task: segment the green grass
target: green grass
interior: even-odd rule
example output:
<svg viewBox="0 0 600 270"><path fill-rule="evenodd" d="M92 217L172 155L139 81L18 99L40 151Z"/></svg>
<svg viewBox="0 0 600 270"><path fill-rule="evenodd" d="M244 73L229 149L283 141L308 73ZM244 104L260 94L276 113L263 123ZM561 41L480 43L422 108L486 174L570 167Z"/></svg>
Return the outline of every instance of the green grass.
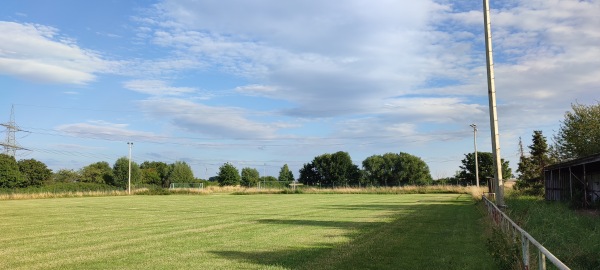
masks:
<svg viewBox="0 0 600 270"><path fill-rule="evenodd" d="M506 197L506 202L509 207L507 213L511 218L551 252L568 266L573 269L600 269L600 217L596 211L571 210L564 202L550 202L538 197L528 196L520 196L516 194L512 194Z"/></svg>
<svg viewBox="0 0 600 270"><path fill-rule="evenodd" d="M486 251L482 225L483 215L468 194L417 194L395 195L360 194L266 194L243 196L213 194L205 196L184 195L95 197L0 201L0 269L494 269L493 261Z"/></svg>

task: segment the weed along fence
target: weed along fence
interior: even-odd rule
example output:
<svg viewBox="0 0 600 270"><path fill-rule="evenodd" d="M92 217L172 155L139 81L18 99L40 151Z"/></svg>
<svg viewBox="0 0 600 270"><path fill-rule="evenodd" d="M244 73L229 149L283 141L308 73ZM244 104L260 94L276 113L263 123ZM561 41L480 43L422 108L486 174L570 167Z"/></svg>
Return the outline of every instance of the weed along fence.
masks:
<svg viewBox="0 0 600 270"><path fill-rule="evenodd" d="M491 201L485 196L482 197L487 207L489 215L497 226L506 234L513 239L514 243L520 243L521 247L521 256L523 269L530 269L537 264L539 270L546 270L546 260L550 261L555 266L559 269L571 269L562 262L551 253L524 230L515 223ZM532 244L537 251L537 263L530 260L530 244Z"/></svg>

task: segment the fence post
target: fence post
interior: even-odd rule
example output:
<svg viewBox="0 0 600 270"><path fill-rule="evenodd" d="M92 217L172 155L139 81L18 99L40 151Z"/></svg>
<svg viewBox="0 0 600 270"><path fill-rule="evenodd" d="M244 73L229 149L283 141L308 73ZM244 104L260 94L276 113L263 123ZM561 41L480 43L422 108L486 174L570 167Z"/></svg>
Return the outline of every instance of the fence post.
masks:
<svg viewBox="0 0 600 270"><path fill-rule="evenodd" d="M540 251L538 251L539 255L539 260L538 265L540 270L546 270L546 258L544 253Z"/></svg>
<svg viewBox="0 0 600 270"><path fill-rule="evenodd" d="M522 253L524 269L527 270L529 269L529 241L525 235L523 234L521 235L522 247Z"/></svg>

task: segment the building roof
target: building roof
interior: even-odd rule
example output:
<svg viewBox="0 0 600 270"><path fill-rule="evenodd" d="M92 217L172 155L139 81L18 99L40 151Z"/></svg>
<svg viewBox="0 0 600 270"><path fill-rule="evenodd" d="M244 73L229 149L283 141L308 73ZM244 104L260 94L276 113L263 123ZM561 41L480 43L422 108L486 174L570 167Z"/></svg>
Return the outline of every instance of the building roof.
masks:
<svg viewBox="0 0 600 270"><path fill-rule="evenodd" d="M556 164L551 165L544 168L545 171L564 168L582 165L591 163L596 162L600 162L600 153L599 153L585 157L564 162Z"/></svg>

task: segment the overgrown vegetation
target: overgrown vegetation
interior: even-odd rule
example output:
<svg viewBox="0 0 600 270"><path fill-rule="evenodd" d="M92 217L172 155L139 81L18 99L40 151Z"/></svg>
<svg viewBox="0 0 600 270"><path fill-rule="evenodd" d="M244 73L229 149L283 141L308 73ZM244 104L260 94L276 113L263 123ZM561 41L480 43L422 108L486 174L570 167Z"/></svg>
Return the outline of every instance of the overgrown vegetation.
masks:
<svg viewBox="0 0 600 270"><path fill-rule="evenodd" d="M54 183L49 185L39 186L31 186L23 188L8 188L0 189L0 194L24 194L47 193L77 192L102 191L113 191L117 190L115 187L110 185L97 183Z"/></svg>
<svg viewBox="0 0 600 270"><path fill-rule="evenodd" d="M550 202L536 196L526 196L519 193L509 193L506 197L506 202L509 207L506 212L512 219L568 266L574 269L600 269L600 246L598 241L600 237L600 216L597 210L576 211L572 209L564 202Z"/></svg>
<svg viewBox="0 0 600 270"><path fill-rule="evenodd" d="M0 200L23 199L59 198L64 197L77 197L100 196L105 196L126 195L125 191L117 189L113 186L104 184L92 183L56 183L43 186L31 186L24 188L0 188Z"/></svg>
<svg viewBox="0 0 600 270"><path fill-rule="evenodd" d="M240 186L220 186L210 185L203 188L183 188L167 189L154 185L139 185L132 189L133 195L168 195L172 194L187 195L204 195L216 193L239 195L272 194L469 194L476 199L480 199L485 189L472 186L467 187L447 185L425 186L383 187L354 188L350 187L346 188L322 188L302 186L294 188L251 188ZM32 187L17 189L0 189L0 200L73 197L128 195L126 190L117 189L113 186L103 184L87 183L57 183L51 185L39 187Z"/></svg>
<svg viewBox="0 0 600 270"><path fill-rule="evenodd" d="M494 226L491 222L487 222L486 225L488 232L486 233L488 237L486 244L489 252L496 263L499 269L508 270L519 270L524 269L521 259L520 243L514 241L507 236L501 229Z"/></svg>

